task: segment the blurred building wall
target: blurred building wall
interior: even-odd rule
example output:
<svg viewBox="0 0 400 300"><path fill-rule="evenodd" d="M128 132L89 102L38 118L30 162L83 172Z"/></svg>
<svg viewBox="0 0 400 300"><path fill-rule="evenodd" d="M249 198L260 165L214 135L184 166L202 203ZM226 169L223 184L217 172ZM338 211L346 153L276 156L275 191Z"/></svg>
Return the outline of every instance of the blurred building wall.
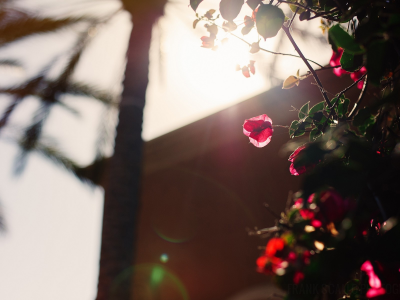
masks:
<svg viewBox="0 0 400 300"><path fill-rule="evenodd" d="M286 91L278 87L189 125L146 143L144 153L141 215L139 221L138 244L135 271L137 276L134 288L138 299L172 300L177 299L206 300L218 300L227 299L244 291L269 282L267 277L256 272L255 262L261 251L257 246L265 246L265 241L248 234L248 230L273 226L276 219L263 206L267 203L278 216L285 208L290 190L296 192L300 186L301 178L290 175L288 157L291 152L282 150L289 138L287 129L275 128L271 143L262 149L255 148L242 133L243 120L266 113L276 125L290 125L291 121L297 118L297 111L291 111L293 106L298 109L309 100L310 106L323 100L311 76L300 82L300 86ZM330 69L318 73L327 91L336 94L352 83L348 75L338 81ZM272 294L247 293L250 300L268 299ZM359 91L355 87L345 95L353 101L357 99Z"/></svg>

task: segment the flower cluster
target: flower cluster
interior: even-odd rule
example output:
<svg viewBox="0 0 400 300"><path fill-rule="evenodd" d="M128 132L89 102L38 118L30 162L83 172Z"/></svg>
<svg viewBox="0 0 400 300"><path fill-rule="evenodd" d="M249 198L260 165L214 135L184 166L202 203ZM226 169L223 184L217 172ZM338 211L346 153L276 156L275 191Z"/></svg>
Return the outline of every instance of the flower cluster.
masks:
<svg viewBox="0 0 400 300"><path fill-rule="evenodd" d="M290 139L301 138L300 142L294 142L286 148L296 145L288 159L289 174L302 177L301 190L292 196L293 205L285 209L274 227L260 230L255 233L268 238L265 249L257 260L257 268L260 273L273 274L279 286L287 292L285 299L348 299L357 300L370 298L389 299L398 299L399 291L388 290L400 282L400 224L398 220L400 213L399 189L400 175L400 113L399 109L400 81L400 61L398 53L400 48L400 15L391 1L371 0L365 6L359 1L330 2L322 1L273 1L249 0L245 1L221 0L219 7L220 15L224 21L217 27L213 9L201 17L197 14L193 27L201 20L207 22L206 28L210 35L202 37L202 46L215 50L218 30L243 41L249 46L249 56L262 51L275 53L263 48L263 40L275 37L281 29L298 54L308 69L308 73L289 76L283 83L282 89L296 88L304 78L312 76L321 93L320 102L310 106L312 99L298 108L292 106L298 116L288 125L272 125L272 119L265 114L244 120L243 132L254 146L260 148L270 144L275 127L287 128ZM303 55L291 33L292 22L296 22L296 15L301 22L321 17L321 27L333 51L329 64L331 68L325 67ZM332 69L337 77L347 74L356 83L337 91L326 91L318 75ZM255 74L254 59L248 65L236 67L247 78ZM340 288L328 297L322 296L326 285L333 284ZM236 21L244 4L253 11L240 22ZM347 91L361 89L358 96L351 99L346 97ZM255 28L259 36L256 40L248 41L248 34ZM189 0L194 12L203 0ZM291 289L295 286L317 287L312 291ZM281 8L287 4L294 14L285 15L286 11ZM381 92L372 92L366 89L371 86L379 88ZM240 27L242 35L233 32ZM220 41L223 46L225 38Z"/></svg>
<svg viewBox="0 0 400 300"><path fill-rule="evenodd" d="M351 73L344 70L341 66L341 65L340 61L344 51L342 48L338 48L336 52L334 50L330 60L330 65L333 67L337 66L337 67L333 69L333 73L337 76L339 77L345 74L350 74L351 79L355 82L359 80L367 71L365 67L366 66L361 67L360 69L355 71ZM363 79L357 83L357 87L358 89L362 89L364 83Z"/></svg>

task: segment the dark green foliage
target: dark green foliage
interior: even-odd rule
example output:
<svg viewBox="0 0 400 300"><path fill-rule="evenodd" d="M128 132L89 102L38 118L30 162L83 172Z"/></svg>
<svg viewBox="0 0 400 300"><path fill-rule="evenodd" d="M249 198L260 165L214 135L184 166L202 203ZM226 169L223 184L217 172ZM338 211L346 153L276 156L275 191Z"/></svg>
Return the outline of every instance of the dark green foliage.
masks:
<svg viewBox="0 0 400 300"><path fill-rule="evenodd" d="M344 51L340 60L341 68L349 72L353 72L361 68L363 63L363 56L361 55L355 55L350 53L346 51Z"/></svg>

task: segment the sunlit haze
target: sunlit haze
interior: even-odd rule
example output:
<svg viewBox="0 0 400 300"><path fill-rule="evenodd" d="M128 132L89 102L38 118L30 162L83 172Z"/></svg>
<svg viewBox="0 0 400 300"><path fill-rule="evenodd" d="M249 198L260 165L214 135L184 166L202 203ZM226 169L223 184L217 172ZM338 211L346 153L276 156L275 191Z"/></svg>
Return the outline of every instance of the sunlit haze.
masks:
<svg viewBox="0 0 400 300"><path fill-rule="evenodd" d="M8 132L2 132L0 141L1 157L0 184L0 208L5 218L6 232L0 234L0 299L9 300L86 300L94 298L96 291L100 240L103 193L101 189L84 185L70 174L38 154L30 154L27 165L21 176L14 176L14 164L19 152L17 144L4 139ZM188 6L189 0L176 0L166 5L165 14L154 28L150 56L150 82L147 93L143 131L143 139L150 140L267 90L288 76L296 74L297 69L306 72L299 58L276 56L264 52L250 54L248 45L220 29L217 37L218 51L202 48L200 38L208 33L201 22L196 29L191 28L196 13ZM93 161L97 134L102 125L110 126L109 141L113 139L116 111L106 110L103 105L88 97L68 96L62 101L78 113L74 114L60 106L54 107L44 128L44 134L56 144L58 148L79 164L84 165ZM74 78L118 95L121 91L125 57L131 26L127 12L120 12L106 24L99 26L93 33L93 38L78 67ZM0 59L8 58L20 61L21 67L0 67L0 88L16 85L33 76L53 59L55 63L49 70L48 77L57 75L66 63L69 51L82 27L76 26L71 29L30 37L0 49ZM93 14L104 16L120 8L119 1L105 0L100 1L88 0L21 0L16 2L19 7L47 16ZM327 52L321 45L321 33L317 22L307 24L311 38L304 42L294 35L305 54L323 64L328 62ZM38 98L30 97L18 108L10 121L13 128L22 128L28 125L40 104ZM281 33L275 38L260 42L260 46L269 50L282 52L295 53L291 46L282 38ZM241 66L249 64L249 60L255 60L256 74L246 79L241 72L235 70L237 63ZM201 16L210 8L218 9L218 0L204 0L197 10ZM252 11L245 4L238 18L239 22ZM4 110L11 100L8 96L1 96L0 109ZM245 39L249 42L257 41L258 36L254 28ZM170 257L163 253L159 261L166 263ZM219 45L224 37L230 39L225 46ZM105 152L111 154L112 148L110 142ZM316 45L322 50L318 53L312 53ZM297 21L296 26L301 27L306 25ZM239 28L237 35L242 37Z"/></svg>

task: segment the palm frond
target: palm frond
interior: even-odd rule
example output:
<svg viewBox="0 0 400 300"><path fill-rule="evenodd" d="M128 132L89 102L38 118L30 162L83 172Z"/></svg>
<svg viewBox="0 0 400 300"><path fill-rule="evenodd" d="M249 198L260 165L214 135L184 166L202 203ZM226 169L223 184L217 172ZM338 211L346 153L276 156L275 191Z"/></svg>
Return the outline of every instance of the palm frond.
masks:
<svg viewBox="0 0 400 300"><path fill-rule="evenodd" d="M27 159L27 155L30 153L37 153L50 160L57 165L62 167L75 176L81 181L85 183L98 185L101 183L101 179L109 159L104 157L97 157L90 165L82 167L69 158L52 143L44 138L37 141L30 149L26 149L24 143L20 141L19 144L22 150L15 163L15 171L16 175L20 174L26 165Z"/></svg>
<svg viewBox="0 0 400 300"><path fill-rule="evenodd" d="M74 18L71 17L67 18L54 19L50 18L44 18L27 15L21 17L17 19L13 19L8 22L1 22L5 24L0 25L0 46L3 46L9 43L14 42L23 38L37 34L41 34L53 32L62 29L80 22L86 21L93 22L93 18L86 17Z"/></svg>
<svg viewBox="0 0 400 300"><path fill-rule="evenodd" d="M95 87L84 83L72 82L67 84L65 91L65 93L78 96L85 96L98 100L107 105L116 105L115 96L103 90L98 89Z"/></svg>
<svg viewBox="0 0 400 300"><path fill-rule="evenodd" d="M11 67L20 67L21 65L21 63L16 60L10 59L0 59L0 66Z"/></svg>

